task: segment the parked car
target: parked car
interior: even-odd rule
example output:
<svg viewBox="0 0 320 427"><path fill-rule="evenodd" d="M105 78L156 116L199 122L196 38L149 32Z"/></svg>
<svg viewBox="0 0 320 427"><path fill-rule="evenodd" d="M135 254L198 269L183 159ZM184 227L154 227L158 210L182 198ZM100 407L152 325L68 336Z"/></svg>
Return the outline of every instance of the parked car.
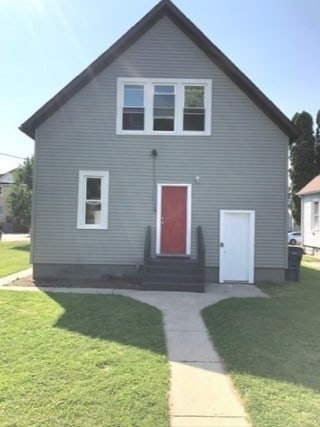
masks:
<svg viewBox="0 0 320 427"><path fill-rule="evenodd" d="M297 231L291 231L293 232L288 232L288 243L291 245L301 245L301 232Z"/></svg>

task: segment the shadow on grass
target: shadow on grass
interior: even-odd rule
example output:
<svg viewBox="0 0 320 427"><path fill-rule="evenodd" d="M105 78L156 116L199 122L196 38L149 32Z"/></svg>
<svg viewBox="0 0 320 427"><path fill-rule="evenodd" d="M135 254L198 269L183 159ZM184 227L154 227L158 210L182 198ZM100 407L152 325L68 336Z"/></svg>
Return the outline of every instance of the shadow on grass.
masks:
<svg viewBox="0 0 320 427"><path fill-rule="evenodd" d="M98 339L115 341L124 344L141 348L146 349L159 354L166 355L166 347L161 312L155 308L126 297L115 295L89 295L54 293L49 292L47 295L65 309L65 312L59 319L55 325L56 327L79 333L83 335Z"/></svg>
<svg viewBox="0 0 320 427"><path fill-rule="evenodd" d="M202 313L208 329L213 338L218 351L224 360L228 371L248 374L256 377L272 379L306 387L320 392L320 342L319 338L320 322L319 308L320 296L320 271L313 270L302 267L300 282L281 285L263 284L261 289L273 297L269 299L235 299L225 300L214 306L207 307Z"/></svg>
<svg viewBox="0 0 320 427"><path fill-rule="evenodd" d="M11 248L9 249L22 251L29 252L30 252L30 244L26 244L24 245L18 245Z"/></svg>

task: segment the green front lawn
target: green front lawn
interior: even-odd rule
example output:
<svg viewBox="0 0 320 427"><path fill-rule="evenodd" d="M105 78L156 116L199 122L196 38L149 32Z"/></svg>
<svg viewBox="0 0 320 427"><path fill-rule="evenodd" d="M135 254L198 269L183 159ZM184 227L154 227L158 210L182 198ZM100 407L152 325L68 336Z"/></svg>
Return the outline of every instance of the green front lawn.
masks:
<svg viewBox="0 0 320 427"><path fill-rule="evenodd" d="M152 307L121 296L82 295L55 293L48 294L40 293L0 291L0 427L18 426L47 427L76 426L119 427L134 426L141 427L168 426L168 403L169 372L161 313Z"/></svg>
<svg viewBox="0 0 320 427"><path fill-rule="evenodd" d="M260 288L270 295L271 299L235 299L225 300L216 305L206 308L203 313L206 324L213 338L218 351L224 360L226 367L241 395L255 427L319 427L320 421L320 262L310 262L310 257L305 257L302 269L300 282L281 285L263 284Z"/></svg>
<svg viewBox="0 0 320 427"><path fill-rule="evenodd" d="M30 259L29 261L30 253L30 244L24 242L18 241L14 242L0 242L0 278L20 271L26 269L30 267Z"/></svg>

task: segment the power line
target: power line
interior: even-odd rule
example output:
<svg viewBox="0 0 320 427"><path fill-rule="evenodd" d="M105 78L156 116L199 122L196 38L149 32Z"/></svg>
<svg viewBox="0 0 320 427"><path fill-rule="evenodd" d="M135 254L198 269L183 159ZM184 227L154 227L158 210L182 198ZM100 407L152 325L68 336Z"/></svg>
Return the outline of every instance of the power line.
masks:
<svg viewBox="0 0 320 427"><path fill-rule="evenodd" d="M26 158L13 155L5 153L1 153L0 151L0 155L14 158L19 159L26 160Z"/></svg>

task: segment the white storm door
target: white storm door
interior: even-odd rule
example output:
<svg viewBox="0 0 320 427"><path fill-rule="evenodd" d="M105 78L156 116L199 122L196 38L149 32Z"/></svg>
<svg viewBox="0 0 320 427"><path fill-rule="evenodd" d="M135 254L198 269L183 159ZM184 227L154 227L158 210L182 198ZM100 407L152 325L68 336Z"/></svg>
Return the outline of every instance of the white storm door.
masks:
<svg viewBox="0 0 320 427"><path fill-rule="evenodd" d="M241 282L254 283L254 242L255 220L255 211L220 210L220 254L219 277L220 283L227 282Z"/></svg>

